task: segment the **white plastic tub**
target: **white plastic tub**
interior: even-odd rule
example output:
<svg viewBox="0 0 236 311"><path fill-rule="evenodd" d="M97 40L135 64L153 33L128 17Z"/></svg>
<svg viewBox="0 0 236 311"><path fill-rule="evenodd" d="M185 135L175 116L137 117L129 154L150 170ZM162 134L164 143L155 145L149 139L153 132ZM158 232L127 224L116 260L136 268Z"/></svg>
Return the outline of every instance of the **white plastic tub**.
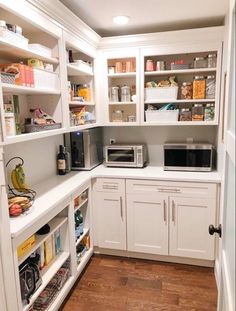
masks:
<svg viewBox="0 0 236 311"><path fill-rule="evenodd" d="M33 69L34 73L34 83L36 88L50 89L57 90L60 88L60 83L58 74L44 70L36 68Z"/></svg>
<svg viewBox="0 0 236 311"><path fill-rule="evenodd" d="M179 110L177 109L175 110L164 110L166 111L158 110L149 110L145 111L146 121L147 122L174 122L178 121L179 114Z"/></svg>
<svg viewBox="0 0 236 311"><path fill-rule="evenodd" d="M10 44L14 45L18 47L27 49L28 48L28 44L29 40L23 36L21 35L8 30L9 29L6 29L0 28L0 42L1 40L3 41Z"/></svg>
<svg viewBox="0 0 236 311"><path fill-rule="evenodd" d="M30 50L37 53L49 58L53 57L52 56L52 49L49 48L43 45L39 44L29 44L28 46L29 50Z"/></svg>
<svg viewBox="0 0 236 311"><path fill-rule="evenodd" d="M178 95L178 87L152 87L148 88L145 88L145 102L155 102L159 100L176 100Z"/></svg>

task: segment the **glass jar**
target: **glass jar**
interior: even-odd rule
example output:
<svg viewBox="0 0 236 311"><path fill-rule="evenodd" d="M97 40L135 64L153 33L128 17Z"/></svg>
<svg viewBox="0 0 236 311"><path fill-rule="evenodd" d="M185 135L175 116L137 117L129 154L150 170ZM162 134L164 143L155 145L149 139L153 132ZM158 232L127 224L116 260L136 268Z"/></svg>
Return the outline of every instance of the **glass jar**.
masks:
<svg viewBox="0 0 236 311"><path fill-rule="evenodd" d="M113 102L118 102L119 100L119 87L117 86L113 87L111 87L110 92L110 101Z"/></svg>
<svg viewBox="0 0 236 311"><path fill-rule="evenodd" d="M85 100L83 101L89 102L91 99L90 93L90 89L88 85L86 84L81 84L80 86L79 84L78 91L78 96L83 98Z"/></svg>
<svg viewBox="0 0 236 311"><path fill-rule="evenodd" d="M214 99L215 97L216 81L215 76L213 75L209 75L208 77L207 75L206 84L206 99Z"/></svg>
<svg viewBox="0 0 236 311"><path fill-rule="evenodd" d="M129 86L122 86L121 89L121 102L130 102L131 100L131 91Z"/></svg>
<svg viewBox="0 0 236 311"><path fill-rule="evenodd" d="M204 120L207 121L214 121L215 113L215 107L213 103L208 103L205 108L204 113Z"/></svg>
<svg viewBox="0 0 236 311"><path fill-rule="evenodd" d="M201 104L194 104L193 108L192 109L192 121L203 121L204 117L204 112L203 105Z"/></svg>
<svg viewBox="0 0 236 311"><path fill-rule="evenodd" d="M123 110L115 110L114 112L113 110L112 117L112 122L123 122Z"/></svg>
<svg viewBox="0 0 236 311"><path fill-rule="evenodd" d="M191 112L189 108L184 108L180 110L180 121L192 121L192 116Z"/></svg>
<svg viewBox="0 0 236 311"><path fill-rule="evenodd" d="M193 99L205 99L206 82L204 76L196 76L194 77L193 86Z"/></svg>
<svg viewBox="0 0 236 311"><path fill-rule="evenodd" d="M207 59L204 57L198 57L194 58L194 68L207 68Z"/></svg>
<svg viewBox="0 0 236 311"><path fill-rule="evenodd" d="M183 82L181 88L181 99L192 99L193 95L193 87L191 82Z"/></svg>
<svg viewBox="0 0 236 311"><path fill-rule="evenodd" d="M217 66L217 55L215 54L209 54L207 57L207 67L210 68L216 68Z"/></svg>
<svg viewBox="0 0 236 311"><path fill-rule="evenodd" d="M154 71L154 65L153 60L148 59L147 61L146 59L146 71Z"/></svg>

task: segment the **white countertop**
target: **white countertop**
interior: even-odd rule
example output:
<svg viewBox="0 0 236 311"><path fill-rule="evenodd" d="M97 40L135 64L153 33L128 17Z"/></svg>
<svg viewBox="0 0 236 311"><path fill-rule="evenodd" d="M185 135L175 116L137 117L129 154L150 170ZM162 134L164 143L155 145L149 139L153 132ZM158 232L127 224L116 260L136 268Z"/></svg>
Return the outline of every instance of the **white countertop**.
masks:
<svg viewBox="0 0 236 311"><path fill-rule="evenodd" d="M91 171L85 171L71 172L70 174L63 176L55 176L39 184L31 187L37 192L37 195L33 206L28 215L24 215L10 219L11 235L13 239L18 236L23 232L35 224L38 220L46 216L48 212L61 202L66 199L78 188L89 182L93 178L97 178L101 177L106 178L146 179L150 179L174 181L196 182L215 183L221 183L221 177L219 173L215 172L176 172L164 171L162 167L148 166L144 168L108 168L103 165L101 165Z"/></svg>

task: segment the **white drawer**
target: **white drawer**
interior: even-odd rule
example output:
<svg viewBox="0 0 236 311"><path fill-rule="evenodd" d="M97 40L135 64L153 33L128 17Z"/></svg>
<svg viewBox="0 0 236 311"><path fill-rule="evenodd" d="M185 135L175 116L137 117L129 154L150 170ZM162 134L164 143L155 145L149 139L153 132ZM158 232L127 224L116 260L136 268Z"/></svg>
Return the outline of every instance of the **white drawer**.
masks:
<svg viewBox="0 0 236 311"><path fill-rule="evenodd" d="M124 179L120 179L102 178L97 178L94 185L94 189L97 191L102 192L124 193L125 191L125 181Z"/></svg>
<svg viewBox="0 0 236 311"><path fill-rule="evenodd" d="M216 193L217 185L215 184L201 183L176 182L165 181L146 180L126 180L126 192L131 194L140 193L158 193L175 194L188 195L200 197L215 197Z"/></svg>

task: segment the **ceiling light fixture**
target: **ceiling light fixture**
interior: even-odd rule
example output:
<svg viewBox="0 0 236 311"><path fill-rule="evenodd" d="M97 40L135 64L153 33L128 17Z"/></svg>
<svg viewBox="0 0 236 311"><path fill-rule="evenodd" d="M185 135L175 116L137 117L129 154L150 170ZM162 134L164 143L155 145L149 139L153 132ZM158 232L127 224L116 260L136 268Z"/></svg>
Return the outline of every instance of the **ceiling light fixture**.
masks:
<svg viewBox="0 0 236 311"><path fill-rule="evenodd" d="M118 25L124 25L128 23L130 19L130 18L129 16L121 15L119 16L117 16L113 17L113 22Z"/></svg>

